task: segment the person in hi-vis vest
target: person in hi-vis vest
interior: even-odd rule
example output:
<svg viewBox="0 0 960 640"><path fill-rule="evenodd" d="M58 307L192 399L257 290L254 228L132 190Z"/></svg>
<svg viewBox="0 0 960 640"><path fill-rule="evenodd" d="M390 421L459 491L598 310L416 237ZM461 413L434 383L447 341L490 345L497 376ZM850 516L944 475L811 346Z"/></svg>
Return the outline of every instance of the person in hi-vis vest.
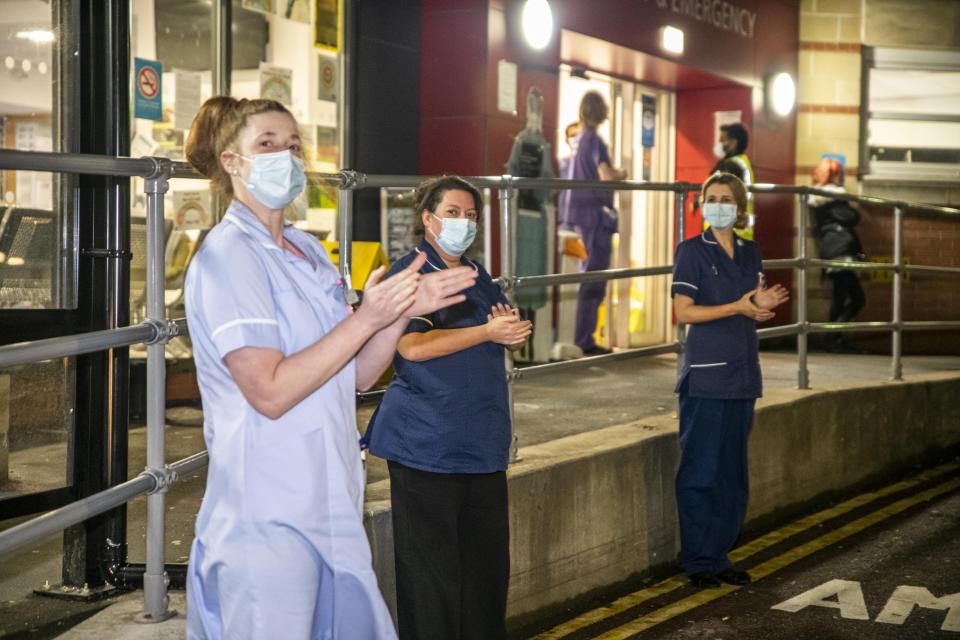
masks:
<svg viewBox="0 0 960 640"><path fill-rule="evenodd" d="M713 151L718 161L711 171L711 175L717 172L730 173L740 178L747 190L747 224L745 228L734 230L741 237L750 240L754 239L755 212L754 207L754 195L749 189L755 182L752 165L746 153L749 137L747 130L740 122L720 126L718 141L715 145ZM708 223L704 222L704 229L708 228Z"/></svg>

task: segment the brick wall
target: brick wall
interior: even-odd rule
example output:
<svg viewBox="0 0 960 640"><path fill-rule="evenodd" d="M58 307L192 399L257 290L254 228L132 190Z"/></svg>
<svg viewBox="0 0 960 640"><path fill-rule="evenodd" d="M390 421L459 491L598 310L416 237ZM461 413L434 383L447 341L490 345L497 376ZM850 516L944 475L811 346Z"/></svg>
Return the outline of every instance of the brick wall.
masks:
<svg viewBox="0 0 960 640"><path fill-rule="evenodd" d="M908 212L904 216L904 235L903 254L905 262L913 265L960 267L960 237L957 232L957 221L946 217ZM908 274L902 286L902 318L908 321L960 320L960 277L951 275ZM890 210L864 206L861 225L858 230L868 258L874 261L882 258L893 259L893 216ZM866 295L866 305L857 320L870 321L884 321L892 318L892 288L889 274L863 273L861 279ZM960 354L960 332L924 332L904 332L904 353ZM889 350L889 334L865 335L856 338L857 344L871 350Z"/></svg>
<svg viewBox="0 0 960 640"><path fill-rule="evenodd" d="M800 8L800 65L798 83L797 184L810 184L810 173L823 153L843 153L846 157L847 191L894 199L950 205L960 204L960 185L923 185L900 183L859 183L856 179L859 155L861 45L953 49L960 47L960 0L802 0ZM910 214L905 217L904 257L913 264L960 267L960 225L958 221L936 216ZM960 320L960 276L911 276L903 287L903 318L907 320ZM863 206L863 215L859 231L868 258L893 257L893 216L890 210ZM890 273L861 273L867 303L857 320L872 321L892 318ZM960 353L960 332L913 332L904 334L904 353ZM816 322L828 319L831 289L815 270L808 279L809 320ZM890 334L858 334L853 341L860 347L879 352L890 351ZM812 237L807 245L807 255L817 255Z"/></svg>

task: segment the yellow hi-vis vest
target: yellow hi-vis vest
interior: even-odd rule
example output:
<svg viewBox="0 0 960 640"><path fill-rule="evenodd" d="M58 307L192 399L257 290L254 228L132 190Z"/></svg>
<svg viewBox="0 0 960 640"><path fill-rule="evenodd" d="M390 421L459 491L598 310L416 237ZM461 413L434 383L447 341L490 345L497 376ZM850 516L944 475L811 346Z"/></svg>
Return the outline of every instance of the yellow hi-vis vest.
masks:
<svg viewBox="0 0 960 640"><path fill-rule="evenodd" d="M747 218L747 226L743 229L734 229L735 233L744 239L753 240L755 220L754 195L749 189L751 185L755 183L754 173L749 159L746 154L739 154L726 159L739 165L742 169L742 180L747 190L747 204L746 208ZM709 224L705 220L703 226L704 230L708 228Z"/></svg>

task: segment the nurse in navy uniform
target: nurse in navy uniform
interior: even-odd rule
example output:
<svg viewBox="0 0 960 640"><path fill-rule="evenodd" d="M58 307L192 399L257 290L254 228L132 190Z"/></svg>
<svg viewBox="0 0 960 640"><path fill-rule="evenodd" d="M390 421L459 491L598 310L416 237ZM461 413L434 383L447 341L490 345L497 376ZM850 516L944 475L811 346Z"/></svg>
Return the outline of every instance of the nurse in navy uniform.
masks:
<svg viewBox="0 0 960 640"><path fill-rule="evenodd" d="M399 636L403 640L506 640L505 617L509 576L509 538L506 472L511 435L507 382L504 365L505 349L519 350L531 334L532 323L521 319L482 265L463 256L476 236L478 215L483 205L478 189L457 176L428 179L416 189L414 209L424 223L425 237L419 246L392 266L391 273L399 273L422 256L427 258L420 270L424 275L467 266L478 273L475 286L466 291L466 300L444 310L411 319L397 345L394 377L366 433L371 453L387 460L390 473Z"/></svg>
<svg viewBox="0 0 960 640"><path fill-rule="evenodd" d="M788 291L780 285L765 287L758 244L735 235L733 229L746 225L747 191L736 175L717 172L710 176L702 188L703 214L710 227L701 234L677 245L671 290L677 322L690 326L678 384L681 457L676 482L681 538L680 564L694 585L707 588L720 587L722 582L739 585L750 583L750 574L734 569L727 556L736 541L746 513L748 497L747 444L757 398L763 395L756 324L774 318L774 309L788 300Z"/></svg>

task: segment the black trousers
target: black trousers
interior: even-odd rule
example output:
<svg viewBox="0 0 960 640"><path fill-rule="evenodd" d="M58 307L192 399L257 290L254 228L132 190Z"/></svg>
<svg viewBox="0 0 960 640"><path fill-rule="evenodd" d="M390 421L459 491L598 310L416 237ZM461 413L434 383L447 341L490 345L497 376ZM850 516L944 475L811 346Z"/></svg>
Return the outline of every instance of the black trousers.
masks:
<svg viewBox="0 0 960 640"><path fill-rule="evenodd" d="M833 283L832 301L829 314L830 322L849 322L858 314L865 304L865 296L857 272L850 270L841 270L828 274Z"/></svg>
<svg viewBox="0 0 960 640"><path fill-rule="evenodd" d="M403 640L497 640L506 638L505 617L509 576L509 533L506 472L487 474L445 474L420 471L392 461L388 463L391 482L392 514L396 569L399 636Z"/></svg>

